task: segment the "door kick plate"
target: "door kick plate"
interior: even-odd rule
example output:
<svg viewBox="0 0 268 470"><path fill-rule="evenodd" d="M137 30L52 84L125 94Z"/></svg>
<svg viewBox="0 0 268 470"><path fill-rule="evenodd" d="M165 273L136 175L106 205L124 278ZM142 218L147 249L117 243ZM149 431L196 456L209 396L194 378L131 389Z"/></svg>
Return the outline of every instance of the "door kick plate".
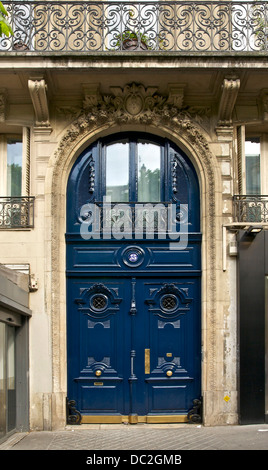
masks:
<svg viewBox="0 0 268 470"><path fill-rule="evenodd" d="M185 423L189 422L187 415L151 415L143 416L135 415L135 417L132 415L128 416L118 415L98 415L100 416L94 415L82 415L81 424L113 424L128 423L132 424L143 423L157 423L161 424L168 423Z"/></svg>

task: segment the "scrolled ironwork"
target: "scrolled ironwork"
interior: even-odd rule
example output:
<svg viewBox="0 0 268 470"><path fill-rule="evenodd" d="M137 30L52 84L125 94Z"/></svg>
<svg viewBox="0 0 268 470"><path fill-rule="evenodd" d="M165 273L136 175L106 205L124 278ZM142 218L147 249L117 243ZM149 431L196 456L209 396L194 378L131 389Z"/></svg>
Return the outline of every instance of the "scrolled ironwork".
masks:
<svg viewBox="0 0 268 470"><path fill-rule="evenodd" d="M0 197L0 229L32 228L34 225L34 197Z"/></svg>
<svg viewBox="0 0 268 470"><path fill-rule="evenodd" d="M76 408L76 401L74 400L69 400L67 397L66 399L66 410L67 420L67 424L72 425L80 425L82 420L82 418L81 414Z"/></svg>
<svg viewBox="0 0 268 470"><path fill-rule="evenodd" d="M193 408L189 411L187 415L189 422L194 424L198 424L202 422L202 399L194 399L193 402Z"/></svg>
<svg viewBox="0 0 268 470"><path fill-rule="evenodd" d="M259 223L268 223L268 196L264 195L235 195L233 199L234 203L234 217L236 222Z"/></svg>
<svg viewBox="0 0 268 470"><path fill-rule="evenodd" d="M125 0L120 2L110 1L67 1L59 2L55 0L14 1L4 2L15 35L10 37L2 37L0 41L0 51L53 53L62 52L94 53L99 52L113 53L120 51L156 51L184 53L189 52L197 53L204 52L222 53L267 51L268 2L218 1L144 1L130 2Z"/></svg>
<svg viewBox="0 0 268 470"><path fill-rule="evenodd" d="M171 203L165 202L158 203L153 202L147 203L137 203L133 202L125 203L113 203L109 204L95 201L95 213L89 213L86 209L84 216L79 219L80 224L87 219L92 220L96 227L103 233L110 233L112 237L120 237L120 234L133 233L142 237L146 233L153 237L157 237L161 235L164 237L171 228L171 220L169 220L171 212ZM181 220L173 220L174 224L179 224Z"/></svg>

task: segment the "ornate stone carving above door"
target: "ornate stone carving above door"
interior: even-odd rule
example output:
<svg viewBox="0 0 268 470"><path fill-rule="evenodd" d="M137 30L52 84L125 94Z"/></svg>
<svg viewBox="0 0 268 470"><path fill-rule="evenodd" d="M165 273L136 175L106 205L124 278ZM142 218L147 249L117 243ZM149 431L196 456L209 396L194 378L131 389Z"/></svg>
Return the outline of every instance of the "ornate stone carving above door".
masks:
<svg viewBox="0 0 268 470"><path fill-rule="evenodd" d="M146 87L142 84L134 83L134 82L123 87L110 87L111 94L107 95L101 93L98 85L84 85L84 94L83 109L76 108L73 113L69 112L69 118L72 120L60 143L57 153L61 153L64 149L81 136L103 126L109 127L119 125L141 125L152 126L158 128L166 127L182 134L187 134L187 141L195 145L201 146L205 149L207 156L210 153L208 147L207 140L200 126L201 116L202 118L202 126L205 127L207 119L210 113L210 108L192 108L183 104L184 92L184 85L176 84L170 85L166 94L159 94L157 88L152 86ZM65 107L56 109L59 112L65 113Z"/></svg>
<svg viewBox="0 0 268 470"><path fill-rule="evenodd" d="M84 115L91 114L91 120L97 119L100 120L111 119L118 123L125 123L134 122L144 124L154 123L161 118L163 120L169 120L182 113L185 116L194 116L207 114L210 110L191 108L183 104L184 96L184 84L178 84L170 85L166 95L160 95L157 88L152 86L146 88L143 84L133 83L124 86L123 88L119 87L110 87L111 94L107 95L101 95L98 85L84 88L85 96L83 104L84 108Z"/></svg>

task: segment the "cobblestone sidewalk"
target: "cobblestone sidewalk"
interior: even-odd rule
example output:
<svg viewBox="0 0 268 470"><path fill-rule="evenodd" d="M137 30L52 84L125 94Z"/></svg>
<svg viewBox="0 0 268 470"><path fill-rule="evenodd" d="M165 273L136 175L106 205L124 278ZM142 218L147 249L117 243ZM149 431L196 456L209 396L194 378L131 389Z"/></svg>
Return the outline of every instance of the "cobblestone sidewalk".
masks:
<svg viewBox="0 0 268 470"><path fill-rule="evenodd" d="M21 433L16 433L5 442L0 445L0 450L85 450L89 451L104 450L175 450L268 450L268 425L231 426L208 427L193 425L140 425L96 425L68 426L64 431L56 431Z"/></svg>

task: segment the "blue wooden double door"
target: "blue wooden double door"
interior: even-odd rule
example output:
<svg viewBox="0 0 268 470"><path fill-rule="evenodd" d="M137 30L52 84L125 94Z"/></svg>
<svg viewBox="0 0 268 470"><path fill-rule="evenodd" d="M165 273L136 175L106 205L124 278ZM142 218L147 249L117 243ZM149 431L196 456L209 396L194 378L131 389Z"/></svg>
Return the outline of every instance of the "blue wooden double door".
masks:
<svg viewBox="0 0 268 470"><path fill-rule="evenodd" d="M195 399L201 399L200 293L201 267L200 255L201 237L199 226L199 193L197 175L187 156L170 143L147 136L128 135L98 142L86 150L75 163L69 178L67 200L67 229L66 234L67 274L67 339L68 399L82 418L82 423L123 422L185 422ZM187 209L187 244L176 247L177 238L168 229L165 233L160 223L172 203L175 216L175 229L179 229L185 209ZM142 211L142 223L136 232L135 207L150 203L150 212ZM150 231L142 231L149 219ZM108 206L103 203L103 196L108 196Z"/></svg>

